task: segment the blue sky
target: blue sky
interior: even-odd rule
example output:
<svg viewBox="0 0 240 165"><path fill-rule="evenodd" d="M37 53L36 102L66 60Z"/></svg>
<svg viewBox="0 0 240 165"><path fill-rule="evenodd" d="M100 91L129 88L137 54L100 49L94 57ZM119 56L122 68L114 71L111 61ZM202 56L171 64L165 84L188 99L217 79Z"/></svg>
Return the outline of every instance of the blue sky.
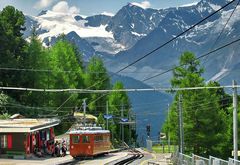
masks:
<svg viewBox="0 0 240 165"><path fill-rule="evenodd" d="M173 7L200 1L201 0L131 0L78 0L0 0L0 10L7 5L12 5L16 7L18 9L29 15L37 15L41 10L52 9L54 6L59 5L56 8L62 10L66 11L70 10L74 12L78 12L83 15L89 16L90 15L99 14L105 12L111 13L115 14L119 9L130 2L134 2L137 4L142 5L146 7L157 8L157 9L162 8ZM61 3L60 6L58 3L62 1L66 1L66 3Z"/></svg>

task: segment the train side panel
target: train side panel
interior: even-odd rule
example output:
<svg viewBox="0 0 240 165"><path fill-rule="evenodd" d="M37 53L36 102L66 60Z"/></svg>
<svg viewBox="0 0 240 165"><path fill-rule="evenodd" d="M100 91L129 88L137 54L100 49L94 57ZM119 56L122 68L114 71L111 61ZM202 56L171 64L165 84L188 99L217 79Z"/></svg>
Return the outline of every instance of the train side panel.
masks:
<svg viewBox="0 0 240 165"><path fill-rule="evenodd" d="M97 129L99 130L76 130L69 132L70 140L70 155L74 157L82 157L93 156L105 153L108 153L111 148L110 136L110 132L107 130L103 130Z"/></svg>
<svg viewBox="0 0 240 165"><path fill-rule="evenodd" d="M70 155L74 157L81 156L93 156L93 140L94 136L91 134L87 134L83 135L79 134L74 134L70 135Z"/></svg>
<svg viewBox="0 0 240 165"><path fill-rule="evenodd" d="M93 153L95 155L96 155L104 153L108 153L108 152L111 148L110 138L110 134L95 134L94 137Z"/></svg>

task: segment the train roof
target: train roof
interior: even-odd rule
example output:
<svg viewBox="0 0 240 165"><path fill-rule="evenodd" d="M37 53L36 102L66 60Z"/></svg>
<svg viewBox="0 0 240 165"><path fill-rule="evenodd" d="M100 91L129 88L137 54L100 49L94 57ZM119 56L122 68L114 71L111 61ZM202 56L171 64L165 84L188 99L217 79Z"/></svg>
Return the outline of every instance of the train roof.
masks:
<svg viewBox="0 0 240 165"><path fill-rule="evenodd" d="M70 134L101 134L110 133L110 131L108 130L74 130L67 133Z"/></svg>
<svg viewBox="0 0 240 165"><path fill-rule="evenodd" d="M100 127L82 127L82 128L69 131L68 134L101 134L110 133L110 131L108 130L104 130Z"/></svg>

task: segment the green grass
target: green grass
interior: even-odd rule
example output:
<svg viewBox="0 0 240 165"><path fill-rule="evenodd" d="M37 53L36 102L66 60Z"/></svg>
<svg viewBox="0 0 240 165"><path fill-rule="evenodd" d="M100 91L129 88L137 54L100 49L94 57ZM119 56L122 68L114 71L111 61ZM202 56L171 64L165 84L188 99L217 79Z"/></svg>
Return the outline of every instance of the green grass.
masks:
<svg viewBox="0 0 240 165"><path fill-rule="evenodd" d="M152 150L157 153L171 153L175 152L175 151L177 148L177 146L174 147L174 145L170 145L170 147L167 146L169 145L165 145L163 149L163 146L157 145L156 146L152 146Z"/></svg>

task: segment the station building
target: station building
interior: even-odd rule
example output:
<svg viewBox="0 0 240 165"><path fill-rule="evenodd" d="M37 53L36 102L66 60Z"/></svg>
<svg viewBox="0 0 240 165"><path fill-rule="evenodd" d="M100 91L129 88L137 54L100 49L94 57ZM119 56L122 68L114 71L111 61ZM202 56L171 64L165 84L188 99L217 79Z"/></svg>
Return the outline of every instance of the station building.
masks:
<svg viewBox="0 0 240 165"><path fill-rule="evenodd" d="M0 120L0 157L9 158L26 158L31 157L36 149L36 148L41 151L47 153L51 154L51 150L54 144L54 140L55 136L54 131L54 126L58 125L61 122L57 119L37 119L17 118L13 118L15 119Z"/></svg>

